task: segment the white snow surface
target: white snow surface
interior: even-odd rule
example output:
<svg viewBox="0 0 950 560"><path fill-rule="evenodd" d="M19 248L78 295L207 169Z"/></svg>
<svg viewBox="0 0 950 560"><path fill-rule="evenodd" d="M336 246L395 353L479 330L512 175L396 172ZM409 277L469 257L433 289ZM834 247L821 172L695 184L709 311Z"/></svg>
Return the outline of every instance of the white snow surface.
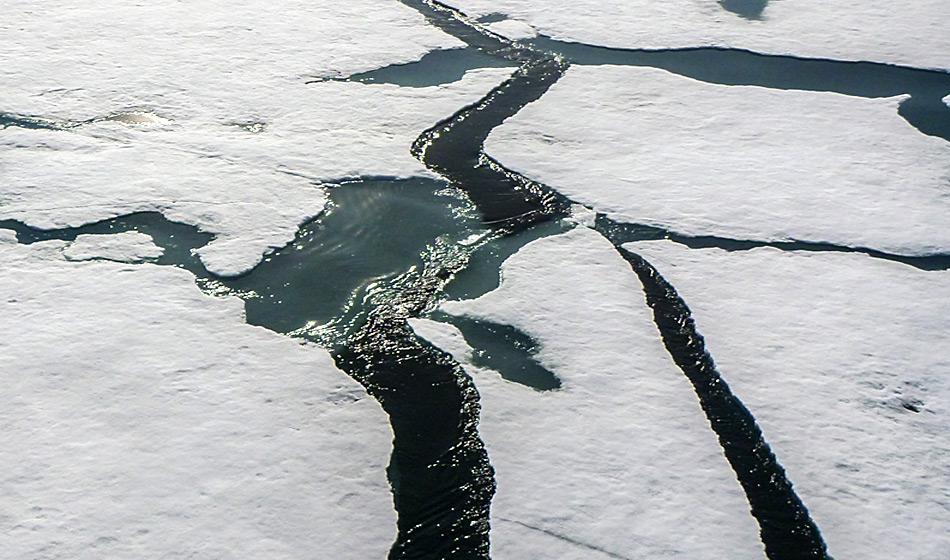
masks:
<svg viewBox="0 0 950 560"><path fill-rule="evenodd" d="M495 34L514 40L533 38L537 36L537 32L533 27L521 21L508 19L484 25L485 27Z"/></svg>
<svg viewBox="0 0 950 560"><path fill-rule="evenodd" d="M950 228L946 227L950 206L950 143L915 130L896 113L902 98L866 99L831 93L774 90L756 87L711 85L655 69L601 66L573 68L542 98L493 131L486 144L488 152L510 168L546 183L569 197L619 221L653 225L688 235L708 235L769 241L789 239L865 247L907 256L950 252Z"/></svg>
<svg viewBox="0 0 950 560"><path fill-rule="evenodd" d="M218 237L199 252L203 263L214 273L231 277L253 268L266 253L291 241L299 225L321 212L327 199L320 185L347 177L429 175L408 151L419 133L485 94L509 73L502 69L473 70L462 81L440 87L416 88L336 82L305 83L316 78L344 76L384 65L411 61L434 49L462 46L457 40L426 24L421 15L397 2L293 2L289 4L205 2L200 8L168 0L134 6L119 2L20 3L0 21L0 52L5 62L0 71L0 111L37 118L66 130L40 130L9 127L0 131L0 218L15 218L39 228L75 226L136 211L160 211L170 219L193 224Z"/></svg>
<svg viewBox="0 0 950 560"><path fill-rule="evenodd" d="M108 234L80 235L64 249L63 254L68 260L75 261L102 259L120 262L134 262L158 258L164 253L163 249L154 244L151 236L137 231L130 231L114 234Z"/></svg>
<svg viewBox="0 0 950 560"><path fill-rule="evenodd" d="M950 342L950 271L921 271L905 265L856 254L789 252L768 248L732 253L717 249L692 250L668 241L632 243L624 246L650 260L687 302L723 377L752 412L824 536L831 554L838 559L922 560L945 556L950 547L950 426L950 360L943 350Z"/></svg>
<svg viewBox="0 0 950 560"><path fill-rule="evenodd" d="M392 435L385 414L360 386L336 369L326 351L244 323L242 302L235 298L214 298L201 293L188 273L177 268L104 262L68 262L61 257L65 242L55 241L20 246L0 231L0 290L0 382L0 522L5 558L87 559L180 558L262 558L286 560L320 557L359 560L384 557L395 536L395 515L385 473Z"/></svg>
<svg viewBox="0 0 950 560"><path fill-rule="evenodd" d="M475 300L444 303L443 311L515 326L540 342L539 360L562 380L562 389L543 393L503 379L496 373L474 367L469 360L471 350L454 326L422 320L412 322L417 332L455 356L474 377L481 396L480 432L496 472L498 490L492 506L493 559L554 558L569 560L604 558L762 559L764 554L745 497L706 420L689 382L666 354L634 273L608 242L592 230L579 226L567 233L533 242L503 263L501 288Z"/></svg>
<svg viewBox="0 0 950 560"><path fill-rule="evenodd" d="M946 33L946 23L950 18L950 4L943 0L897 0L885 3L873 3L860 0L827 1L823 0L762 0L766 7L758 17L743 17L722 7L737 1L693 0L582 0L566 3L555 0L445 0L451 5L474 17L495 13L502 13L531 25L545 35L562 40L620 48L657 49L711 46L743 49L770 54L877 62L945 70L950 69L950 34Z"/></svg>
<svg viewBox="0 0 950 560"><path fill-rule="evenodd" d="M134 4L115 0L22 0L8 7L0 24L0 57L5 61L0 73L2 111L64 119L85 120L136 107L147 107L173 118L204 116L215 120L253 116L262 99L275 94L277 104L288 99L281 91L313 76L344 76L390 64L415 61L431 50L465 46L458 40L426 24L422 15L396 1L352 0L347 2L291 0L277 4L258 0L238 4L224 0L204 0L199 4L165 0Z"/></svg>

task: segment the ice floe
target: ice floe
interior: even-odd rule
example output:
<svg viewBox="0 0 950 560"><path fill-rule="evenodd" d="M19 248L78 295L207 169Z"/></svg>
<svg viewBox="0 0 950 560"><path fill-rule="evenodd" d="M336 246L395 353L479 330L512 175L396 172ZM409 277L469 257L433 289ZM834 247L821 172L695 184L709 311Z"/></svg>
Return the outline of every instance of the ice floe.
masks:
<svg viewBox="0 0 950 560"><path fill-rule="evenodd" d="M0 73L2 111L78 120L102 117L114 112L143 107L181 119L205 116L215 119L235 118L259 108L261 98L277 94L308 76L346 75L390 64L414 61L430 50L463 46L462 42L426 24L421 14L395 1L354 0L347 2L290 0L279 4L257 1L238 4L221 0L206 0L199 5L168 0L142 3L96 0L79 3L66 0L40 1L26 0L8 8L0 25L0 56L5 61Z"/></svg>
<svg viewBox="0 0 950 560"><path fill-rule="evenodd" d="M326 199L321 183L347 177L374 175L402 177L429 174L409 153L411 143L422 131L488 92L508 73L498 69L470 72L464 80L442 87L402 89L395 86L318 81L390 64L415 60L432 49L458 47L462 43L425 23L421 15L397 2L361 2L295 2L277 7L265 3L237 6L223 2L204 2L200 8L169 1L134 6L115 2L18 4L0 23L0 50L6 62L0 72L0 111L26 116L50 129L9 127L0 130L0 215L43 228L75 226L135 211L160 211L170 219L196 225L219 237L199 252L204 263L213 273L229 276L247 272L267 252L292 240L299 225L322 212Z"/></svg>
<svg viewBox="0 0 950 560"><path fill-rule="evenodd" d="M543 34L562 40L622 48L657 49L711 46L744 49L763 53L876 62L939 69L950 69L950 34L946 33L946 23L950 18L950 4L942 0L905 0L883 3L871 3L855 0L832 2L820 0L727 0L720 1L674 0L659 2L648 0L587 0L565 3L554 0L446 0L449 4L475 16L500 12L531 25ZM754 5L742 10L742 4Z"/></svg>
<svg viewBox="0 0 950 560"><path fill-rule="evenodd" d="M509 19L488 24L484 26L494 33L513 40L527 39L537 36L537 31L529 25L523 22Z"/></svg>
<svg viewBox="0 0 950 560"><path fill-rule="evenodd" d="M327 198L320 184L336 178L369 175L405 177L430 173L410 153L411 144L422 131L488 92L509 73L504 69L471 71L463 80L444 87L418 88L335 82L290 86L283 92L291 97L285 109L267 115L267 127L256 133L230 122L174 123L143 128L107 121L61 130L8 127L0 131L0 218L15 218L37 228L76 226L137 211L159 211L172 220L193 224L219 237L199 252L208 269L219 275L237 275L254 267L266 252L292 241L299 225L322 211Z"/></svg>
<svg viewBox="0 0 950 560"><path fill-rule="evenodd" d="M589 228L579 226L568 233L531 242L503 264L501 287L476 300L444 303L443 311L515 326L541 343L538 359L562 380L561 390L542 392L502 379L497 373L475 368L468 359L470 350L454 326L422 320L412 322L416 331L460 360L474 377L481 396L480 432L496 472L498 491L491 510L494 559L556 557L569 559L653 557L703 559L761 559L764 553L745 497L708 424L688 381L667 355L635 275L607 241Z"/></svg>
<svg viewBox="0 0 950 560"><path fill-rule="evenodd" d="M836 558L923 560L938 557L950 549L950 455L948 403L950 392L950 360L944 351L950 341L950 271L925 271L856 254L784 252L769 247L735 253L716 249L692 250L667 241L634 243L624 246L646 258L673 284L689 306L723 377L751 410L825 537L830 553Z"/></svg>
<svg viewBox="0 0 950 560"><path fill-rule="evenodd" d="M793 239L871 248L906 256L950 252L950 229L945 226L950 210L950 143L918 132L896 113L902 97L875 99L856 98L833 93L773 90L759 87L711 85L655 69L603 66L574 68L542 98L496 129L485 144L488 152L509 167L552 186L569 197L621 221L653 225L688 235L708 235L769 241Z"/></svg>
<svg viewBox="0 0 950 560"><path fill-rule="evenodd" d="M68 262L62 258L63 241L16 245L4 229L0 233L0 285L4 297L0 298L0 425L0 490L3 506L0 522L5 557L62 559L192 557L294 559L317 556L346 559L384 558L395 535L395 514L385 474L392 436L387 419L378 404L334 365L326 351L244 323L242 302L234 298L212 298L201 293L188 273L177 268L104 262Z"/></svg>
<svg viewBox="0 0 950 560"><path fill-rule="evenodd" d="M163 254L163 249L155 244L149 235L134 231L122 232L124 233L108 234L80 235L64 249L63 253L67 260L79 261L99 259L120 262L136 262L158 258Z"/></svg>

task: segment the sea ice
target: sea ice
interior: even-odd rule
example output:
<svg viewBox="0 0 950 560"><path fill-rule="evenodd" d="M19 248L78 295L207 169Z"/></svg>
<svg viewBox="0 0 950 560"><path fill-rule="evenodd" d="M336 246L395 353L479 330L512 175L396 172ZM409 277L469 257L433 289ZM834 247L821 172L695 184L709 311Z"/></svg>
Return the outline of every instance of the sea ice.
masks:
<svg viewBox="0 0 950 560"><path fill-rule="evenodd" d="M943 0L902 0L883 3L872 3L856 0L830 2L823 0L761 0L765 7L759 15L751 11L741 14L727 9L731 1L668 0L661 2L649 0L583 0L567 3L551 0L446 0L450 4L475 17L498 12L531 25L541 33L562 40L620 48L643 49L685 48L710 46L742 49L771 54L876 62L937 69L950 69L950 35L946 31L946 23L950 18L950 4Z"/></svg>
<svg viewBox="0 0 950 560"><path fill-rule="evenodd" d="M950 453L948 403L950 396L950 359L944 351L950 341L950 271L925 271L859 254L788 252L767 248L732 253L719 249L692 250L668 241L632 243L624 246L646 258L673 284L689 306L723 377L750 409L821 530L834 558L923 560L944 556L950 547Z"/></svg>
<svg viewBox="0 0 950 560"><path fill-rule="evenodd" d="M529 25L520 21L508 19L502 21L486 24L485 27L494 33L513 40L529 39L537 36L537 31Z"/></svg>
<svg viewBox="0 0 950 560"><path fill-rule="evenodd" d="M500 288L476 300L444 303L442 311L515 326L540 342L539 360L562 380L562 389L543 393L502 379L497 373L473 367L469 359L470 350L454 326L422 320L412 322L417 332L455 356L474 377L481 396L480 432L496 472L498 491L492 506L493 557L500 560L553 557L574 560L615 557L715 559L762 559L764 554L746 499L705 418L689 382L667 355L634 272L603 237L580 225L570 232L532 242L504 263Z"/></svg>
<svg viewBox="0 0 950 560"><path fill-rule="evenodd" d="M385 557L395 534L395 514L385 474L392 434L381 407L333 364L326 351L244 323L242 302L235 298L212 298L201 293L186 270L149 264L132 265L107 262L68 262L61 255L67 243L56 241L17 246L6 232L0 232L0 328L4 333L0 343L0 494L4 557L82 560L106 558L261 558L284 560L319 557L360 560Z"/></svg>
<svg viewBox="0 0 950 560"><path fill-rule="evenodd" d="M916 131L896 113L902 98L866 99L831 93L775 90L757 87L708 84L655 69L601 66L575 67L542 98L493 131L486 144L488 152L509 167L551 186L569 197L621 221L653 225L687 235L714 235L740 239L826 242L908 255L920 255L950 252L950 228L944 227L950 210L950 143Z"/></svg>
<svg viewBox="0 0 950 560"><path fill-rule="evenodd" d="M99 259L110 260L118 262L134 262L158 258L164 253L163 249L154 244L151 236L137 231L129 231L124 233L112 234L80 235L64 249L63 253L67 260L76 261Z"/></svg>
<svg viewBox="0 0 950 560"><path fill-rule="evenodd" d="M293 2L289 4L206 2L199 7L166 0L139 5L101 1L79 4L67 2L21 3L7 12L0 26L0 52L5 62L0 71L0 111L31 118L54 129L0 128L0 218L14 218L40 228L75 226L136 211L154 211L218 235L199 255L210 271L230 277L253 268L265 253L292 240L299 225L322 212L327 197L319 185L343 178L372 175L402 177L429 173L409 152L411 143L424 130L485 94L509 73L500 69L472 71L463 80L443 87L417 88L318 81L390 64L413 61L432 49L460 47L463 43L427 24L419 13L397 2Z"/></svg>
<svg viewBox="0 0 950 560"><path fill-rule="evenodd" d="M65 130L0 128L0 218L15 218L39 229L74 226L139 211L159 211L172 220L196 225L218 237L198 253L209 270L220 275L238 275L254 267L266 252L292 241L299 225L322 212L327 197L319 185L332 179L368 175L405 177L429 174L423 165L410 155L411 144L422 131L485 94L509 73L503 68L469 72L463 80L443 87L419 88L335 82L289 85L283 92L286 107L268 114L263 132L254 132L230 122L175 122L141 128L112 121L90 123Z"/></svg>
<svg viewBox="0 0 950 560"><path fill-rule="evenodd" d="M118 1L25 0L9 6L0 25L0 57L5 61L0 71L0 111L72 120L87 120L134 108L147 108L177 120L204 118L217 121L251 116L260 108L261 100L276 94L275 103L290 101L281 92L311 76L342 76L386 65L416 60L431 50L464 46L462 42L427 24L421 14L397 1L352 0L347 2L291 0L279 3L255 1L237 4L223 0L206 0L198 4L164 0L138 4Z"/></svg>

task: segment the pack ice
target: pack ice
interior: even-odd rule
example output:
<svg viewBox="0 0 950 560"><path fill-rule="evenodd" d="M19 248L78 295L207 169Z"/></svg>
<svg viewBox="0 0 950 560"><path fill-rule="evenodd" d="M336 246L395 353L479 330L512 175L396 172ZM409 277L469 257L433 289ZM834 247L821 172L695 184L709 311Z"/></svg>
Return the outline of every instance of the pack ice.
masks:
<svg viewBox="0 0 950 560"><path fill-rule="evenodd" d="M502 379L497 373L474 367L469 360L471 350L454 326L420 320L412 323L417 332L456 357L473 376L482 398L479 429L496 471L498 490L492 506L493 559L549 558L575 559L636 557L698 559L762 559L764 554L749 506L687 379L667 355L636 277L608 241L584 226L569 232L530 243L503 264L501 287L477 299L444 303L442 311L517 327L540 342L539 360L562 380L561 390L542 392Z"/></svg>
<svg viewBox="0 0 950 560"><path fill-rule="evenodd" d="M325 351L244 323L241 300L202 295L187 272L172 267L65 261L63 241L18 245L12 232L0 229L0 292L0 386L0 455L3 514L0 518L4 557L61 559L140 558L263 558L285 560L319 557L359 560L384 557L395 535L395 514L385 474L392 436L385 413L359 386L336 368Z"/></svg>
<svg viewBox="0 0 950 560"><path fill-rule="evenodd" d="M398 3L361 1L342 4L334 2L248 3L204 2L200 8L168 0L139 5L116 2L26 2L9 9L0 27L0 54L6 62L0 72L0 110L29 123L29 127L10 126L0 130L0 218L16 218L38 228L74 226L138 211L160 211L172 220L193 224L218 236L199 253L210 272L235 276L254 267L265 252L291 241L298 226L321 212L327 199L320 186L338 179L368 175L403 177L428 173L408 152L419 132L489 91L505 71L472 71L465 80L447 86L404 90L394 86L319 81L388 64L413 61L432 49L462 46L459 41L426 24L420 14Z"/></svg>
<svg viewBox="0 0 950 560"><path fill-rule="evenodd" d="M723 377L752 412L818 526L834 558L920 560L941 557L950 549L950 453L948 409L950 361L944 351L950 341L950 271L921 271L905 265L856 254L788 252L765 248L733 253L718 249L692 250L665 240L624 245L649 260L677 289L689 306Z"/></svg>
<svg viewBox="0 0 950 560"><path fill-rule="evenodd" d="M618 48L659 49L702 47L721 47L742 49L769 54L875 62L944 70L950 69L950 34L946 33L946 23L950 18L950 4L942 0L900 0L884 3L873 3L856 0L829 2L821 0L670 0L659 2L648 0L582 0L566 3L555 0L446 0L449 4L473 16L501 13L532 26L541 33L556 39Z"/></svg>
<svg viewBox="0 0 950 560"><path fill-rule="evenodd" d="M656 226L690 236L708 235L751 240L800 240L869 248L907 256L950 252L950 228L944 227L950 210L950 143L916 131L896 113L901 98L865 99L830 93L774 90L757 87L708 84L655 69L601 66L571 68L547 95L493 131L486 144L487 151L508 167L545 183L564 194L619 221Z"/></svg>

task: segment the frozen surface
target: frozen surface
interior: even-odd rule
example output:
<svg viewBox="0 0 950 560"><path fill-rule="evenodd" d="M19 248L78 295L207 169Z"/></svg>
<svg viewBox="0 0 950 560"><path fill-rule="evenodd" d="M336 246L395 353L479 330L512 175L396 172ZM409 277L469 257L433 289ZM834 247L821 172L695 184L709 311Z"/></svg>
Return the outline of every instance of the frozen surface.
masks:
<svg viewBox="0 0 950 560"><path fill-rule="evenodd" d="M827 541L830 553L837 559L923 560L945 556L950 547L950 419L950 360L944 350L950 341L950 271L929 272L856 254L792 253L769 248L730 253L717 249L692 250L666 241L634 243L626 246L651 261L687 301L724 378L753 413Z"/></svg>
<svg viewBox="0 0 950 560"><path fill-rule="evenodd" d="M573 68L548 94L493 131L486 148L505 165L548 184L573 199L621 221L654 225L689 235L709 235L770 241L790 239L833 243L909 255L950 252L950 228L946 227L950 206L950 142L919 133L896 113L902 98L864 99L829 93L772 90L758 87L712 85L653 69L603 66Z"/></svg>
<svg viewBox="0 0 950 560"><path fill-rule="evenodd" d="M495 372L474 368L468 360L470 349L454 327L424 320L412 323L418 333L455 355L473 375L482 398L480 432L487 445L498 483L498 491L491 510L494 559L555 558L570 560L604 558L763 559L758 532L743 493L707 423L689 383L665 352L636 276L605 239L581 225L568 233L532 242L504 263L501 288L476 300L443 304L444 311L516 326L542 344L539 359L562 380L562 390L543 393L503 379Z"/></svg>
<svg viewBox="0 0 950 560"><path fill-rule="evenodd" d="M124 233L101 235L79 235L63 252L64 256L70 261L80 261L98 259L110 260L120 262L134 262L157 258L163 254L163 249L155 245L150 235L135 231L122 232Z"/></svg>
<svg viewBox="0 0 950 560"><path fill-rule="evenodd" d="M622 48L654 49L711 46L737 48L772 54L788 54L803 57L861 60L939 69L950 69L950 35L946 31L946 23L950 18L950 4L943 0L897 0L873 3L860 0L829 2L825 0L763 0L764 10L760 13L738 14L723 7L742 2L733 0L671 0L660 2L649 0L581 0L565 4L556 0L446 0L450 4L473 16L499 12L532 25L542 33L557 39Z"/></svg>
<svg viewBox="0 0 950 560"><path fill-rule="evenodd" d="M384 557L395 536L395 515L385 473L392 436L386 416L373 399L334 366L326 352L244 323L241 300L203 296L188 273L177 268L100 262L71 263L62 259L63 241L18 245L0 230L0 327L4 334L0 343L0 524L5 558L87 559L194 558L293 560L318 557L360 560Z"/></svg>
<svg viewBox="0 0 950 560"><path fill-rule="evenodd" d="M238 275L257 265L263 254L292 240L298 226L321 212L327 199L320 184L346 177L373 175L404 177L428 173L409 153L412 141L424 130L485 94L507 73L496 69L470 72L464 80L442 87L400 89L396 86L333 82L305 82L417 59L430 49L462 46L459 41L426 24L419 14L398 2L294 2L278 6L260 2L239 6L224 2L205 2L200 9L170 0L136 6L118 2L17 4L0 22L0 52L5 63L0 71L0 111L33 117L63 130L0 128L0 218L17 218L39 228L74 226L135 211L160 211L171 219L193 224L219 236L199 254L210 271L223 275Z"/></svg>
<svg viewBox="0 0 950 560"><path fill-rule="evenodd" d="M63 131L11 127L0 130L0 218L16 218L38 228L73 226L138 211L160 211L170 219L199 226L219 237L199 252L204 264L214 273L234 276L254 267L268 250L282 246L294 238L298 225L321 212L327 198L319 185L324 181L346 177L377 175L404 177L429 173L410 153L411 144L422 131L485 94L508 73L501 69L472 71L463 80L444 87L418 88L335 82L288 85L281 100L262 101L254 128L247 123L196 121L133 126L111 120L86 124Z"/></svg>
<svg viewBox="0 0 950 560"><path fill-rule="evenodd" d="M507 38L515 40L531 38L537 36L537 31L529 25L521 21L509 19L485 25L492 32Z"/></svg>
<svg viewBox="0 0 950 560"><path fill-rule="evenodd" d="M390 64L416 60L430 50L464 46L458 40L426 24L421 14L395 1L353 0L348 2L292 0L278 4L258 0L237 4L223 0L207 0L198 5L169 0L135 4L121 1L27 0L8 7L0 24L0 57L5 61L0 73L2 111L77 120L88 119L143 106L174 118L203 117L216 120L247 118L259 108L260 100L272 95L284 100L283 90L310 76L346 75Z"/></svg>

